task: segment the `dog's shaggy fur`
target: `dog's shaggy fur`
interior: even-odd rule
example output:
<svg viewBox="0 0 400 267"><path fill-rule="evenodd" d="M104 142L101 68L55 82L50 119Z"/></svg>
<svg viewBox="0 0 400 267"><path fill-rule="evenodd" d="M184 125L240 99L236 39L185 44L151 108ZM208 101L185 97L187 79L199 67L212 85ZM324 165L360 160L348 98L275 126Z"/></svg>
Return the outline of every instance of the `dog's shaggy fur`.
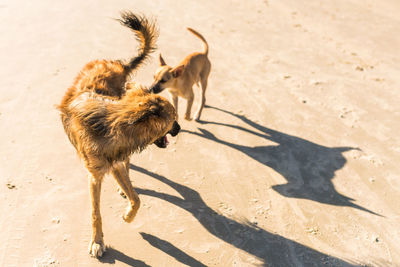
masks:
<svg viewBox="0 0 400 267"><path fill-rule="evenodd" d="M137 69L154 49L157 32L154 25L145 18L137 16L128 11L122 14L121 24L130 28L134 32L141 44L138 55L126 63L119 61L96 60L87 64L76 78L74 83L67 91L59 107L61 118L66 134L77 151L78 155L82 158L89 173L89 179L92 208L92 239L89 246L89 251L92 256L101 257L105 249L103 238L100 210L100 196L102 179L106 173L111 172L117 181L120 187L129 200L130 204L126 213L122 218L129 223L134 219L140 204L140 200L129 179L129 156L135 152L139 152L150 144L154 143L160 147L166 147L167 141L165 135L169 133L174 136L178 133L180 128L176 121L176 112L173 106L163 97L149 93L149 91L137 85L126 83L131 72Z"/></svg>

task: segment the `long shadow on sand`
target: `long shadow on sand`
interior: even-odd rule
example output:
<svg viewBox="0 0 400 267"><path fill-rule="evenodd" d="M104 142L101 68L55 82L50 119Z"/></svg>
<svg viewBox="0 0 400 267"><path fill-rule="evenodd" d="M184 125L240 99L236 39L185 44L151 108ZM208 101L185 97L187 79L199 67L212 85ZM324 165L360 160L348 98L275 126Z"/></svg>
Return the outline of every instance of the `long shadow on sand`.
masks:
<svg viewBox="0 0 400 267"><path fill-rule="evenodd" d="M351 150L359 150L358 148L344 147L328 147L316 144L301 138L270 129L259 124L243 116L215 107L205 106L233 116L241 120L255 130L251 130L240 126L220 122L202 121L199 123L206 124L212 124L240 130L255 135L259 137L276 143L278 145L258 146L254 147L236 144L218 138L213 134L205 129L198 128L202 133L192 131L182 130L183 132L187 132L230 147L242 152L251 158L273 169L279 173L287 180L287 184L282 184L271 186L275 191L286 197L307 199L326 204L351 207L376 215L380 215L368 209L353 203L354 199L348 197L337 192L332 182L336 171L342 168L345 164L346 160L342 153Z"/></svg>
<svg viewBox="0 0 400 267"><path fill-rule="evenodd" d="M130 168L160 181L171 187L179 193L181 197L168 194L147 189L136 188L138 193L160 198L181 208L192 214L209 233L239 249L243 250L261 260L264 266L358 266L323 253L281 236L269 232L255 225L245 222L239 222L216 212L206 204L198 192L188 187L170 180L165 177L137 166L131 164ZM166 253L172 256L181 262L188 262L187 255L174 246L172 251L168 246L163 246L152 236L150 236L152 242L149 242ZM202 266L204 265L190 257L191 266ZM142 236L148 241L149 236Z"/></svg>
<svg viewBox="0 0 400 267"><path fill-rule="evenodd" d="M188 266L204 267L206 266L189 255L179 249L169 242L161 239L153 235L141 232L142 237L150 244L154 247L158 248L178 261ZM120 262L125 264L129 266L140 267L151 267L151 266L140 260L135 259L130 257L123 253L111 247L107 247L106 253L99 259L100 262L105 263L112 264L116 264L116 262Z"/></svg>
<svg viewBox="0 0 400 267"><path fill-rule="evenodd" d="M165 240L163 240L153 235L141 232L142 237L153 246L161 250L167 254L174 258L178 261L188 266L205 267L207 266L203 264L187 254L169 242Z"/></svg>
<svg viewBox="0 0 400 267"><path fill-rule="evenodd" d="M142 267L150 267L150 265L148 265L144 262L143 261L134 259L115 249L110 247L107 247L106 253L102 256L104 257L99 258L99 261L103 263L114 264L119 261L120 262L124 263L129 266Z"/></svg>

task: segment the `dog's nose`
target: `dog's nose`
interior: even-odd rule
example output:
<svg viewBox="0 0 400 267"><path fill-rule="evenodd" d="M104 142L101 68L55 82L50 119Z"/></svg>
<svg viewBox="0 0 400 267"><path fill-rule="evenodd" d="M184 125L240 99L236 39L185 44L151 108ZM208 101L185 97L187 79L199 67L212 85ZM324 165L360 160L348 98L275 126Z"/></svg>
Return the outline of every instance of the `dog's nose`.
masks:
<svg viewBox="0 0 400 267"><path fill-rule="evenodd" d="M175 136L180 132L181 128L179 124L175 121L171 130L170 133L172 136Z"/></svg>
<svg viewBox="0 0 400 267"><path fill-rule="evenodd" d="M157 84L153 84L150 88L149 91L152 93L157 94L161 92L161 88L158 83Z"/></svg>

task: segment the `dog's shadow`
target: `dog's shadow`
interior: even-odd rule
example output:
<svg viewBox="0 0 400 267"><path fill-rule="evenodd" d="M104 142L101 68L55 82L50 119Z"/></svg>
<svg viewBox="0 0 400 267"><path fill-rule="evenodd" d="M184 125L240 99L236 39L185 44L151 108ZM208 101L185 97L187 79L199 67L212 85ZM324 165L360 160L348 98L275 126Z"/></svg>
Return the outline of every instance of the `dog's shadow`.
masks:
<svg viewBox="0 0 400 267"><path fill-rule="evenodd" d="M188 187L170 180L170 179L145 169L131 164L130 168L166 184L178 192L181 197L176 196L148 189L139 188L135 188L138 193L162 199L179 207L192 214L207 231L213 235L229 244L250 254L261 260L263 266L319 266L323 265L334 266L358 266L332 256L328 255L276 234L271 233L255 225L245 221L239 222L216 212L206 204L198 192ZM188 255L169 243L147 234L142 234L143 238L147 240L149 243L183 263L192 266L204 266L203 264Z"/></svg>
<svg viewBox="0 0 400 267"><path fill-rule="evenodd" d="M206 121L200 121L201 124L212 124L235 129L255 135L261 138L275 143L278 145L257 146L253 147L249 146L231 143L220 138L203 128L198 128L200 132L181 130L184 132L190 133L232 148L237 150L245 154L251 158L273 169L280 174L287 180L287 184L282 184L271 186L275 191L286 197L308 199L321 203L339 206L346 206L354 208L376 215L380 215L368 209L354 203L354 199L341 194L336 190L332 182L336 171L342 168L346 162L346 158L341 153L352 150L359 150L358 148L346 147L328 147L317 144L298 137L286 134L263 126L241 115L215 107L206 105L206 108L211 108L226 113L239 119L252 128L251 129L226 123Z"/></svg>
<svg viewBox="0 0 400 267"><path fill-rule="evenodd" d="M129 266L142 267L152 267L144 262L143 261L134 259L115 249L111 247L107 247L106 251L100 259L99 257L99 261L103 263L114 264L119 261Z"/></svg>
<svg viewBox="0 0 400 267"><path fill-rule="evenodd" d="M179 249L169 242L147 233L140 232L140 233L144 240L145 240L154 247L158 248L178 261L188 266L196 266L203 267L207 265L205 265L195 259ZM107 250L99 260L100 262L110 264L114 264L117 262L121 262L129 266L140 267L152 267L141 260L134 259L119 251L111 247L107 247Z"/></svg>
<svg viewBox="0 0 400 267"><path fill-rule="evenodd" d="M141 232L140 234L142 235L143 239L145 239L148 243L164 252L174 258L178 261L188 266L204 267L207 266L203 264L194 258L184 252L169 242L165 240L163 240L153 235Z"/></svg>

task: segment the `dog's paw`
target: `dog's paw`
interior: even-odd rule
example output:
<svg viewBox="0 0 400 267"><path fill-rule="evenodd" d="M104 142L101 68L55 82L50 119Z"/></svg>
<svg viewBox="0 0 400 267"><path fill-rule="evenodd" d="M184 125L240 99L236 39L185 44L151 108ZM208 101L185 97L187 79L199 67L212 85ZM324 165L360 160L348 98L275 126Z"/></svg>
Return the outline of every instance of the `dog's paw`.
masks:
<svg viewBox="0 0 400 267"><path fill-rule="evenodd" d="M89 245L89 254L93 257L100 258L106 250L106 249L103 242L102 241L98 243L92 240Z"/></svg>
<svg viewBox="0 0 400 267"><path fill-rule="evenodd" d="M189 116L185 115L184 119L185 117L185 120L191 121L193 119Z"/></svg>
<svg viewBox="0 0 400 267"><path fill-rule="evenodd" d="M128 209L125 215L122 216L124 217L122 217L125 222L130 223L132 222L136 215L137 211L137 209L128 208Z"/></svg>
<svg viewBox="0 0 400 267"><path fill-rule="evenodd" d="M128 223L131 223L133 220L135 216L133 216L129 214L126 214L122 216L123 220Z"/></svg>
<svg viewBox="0 0 400 267"><path fill-rule="evenodd" d="M201 113L200 112L196 112L194 115L193 119L197 122L200 121L200 117Z"/></svg>

